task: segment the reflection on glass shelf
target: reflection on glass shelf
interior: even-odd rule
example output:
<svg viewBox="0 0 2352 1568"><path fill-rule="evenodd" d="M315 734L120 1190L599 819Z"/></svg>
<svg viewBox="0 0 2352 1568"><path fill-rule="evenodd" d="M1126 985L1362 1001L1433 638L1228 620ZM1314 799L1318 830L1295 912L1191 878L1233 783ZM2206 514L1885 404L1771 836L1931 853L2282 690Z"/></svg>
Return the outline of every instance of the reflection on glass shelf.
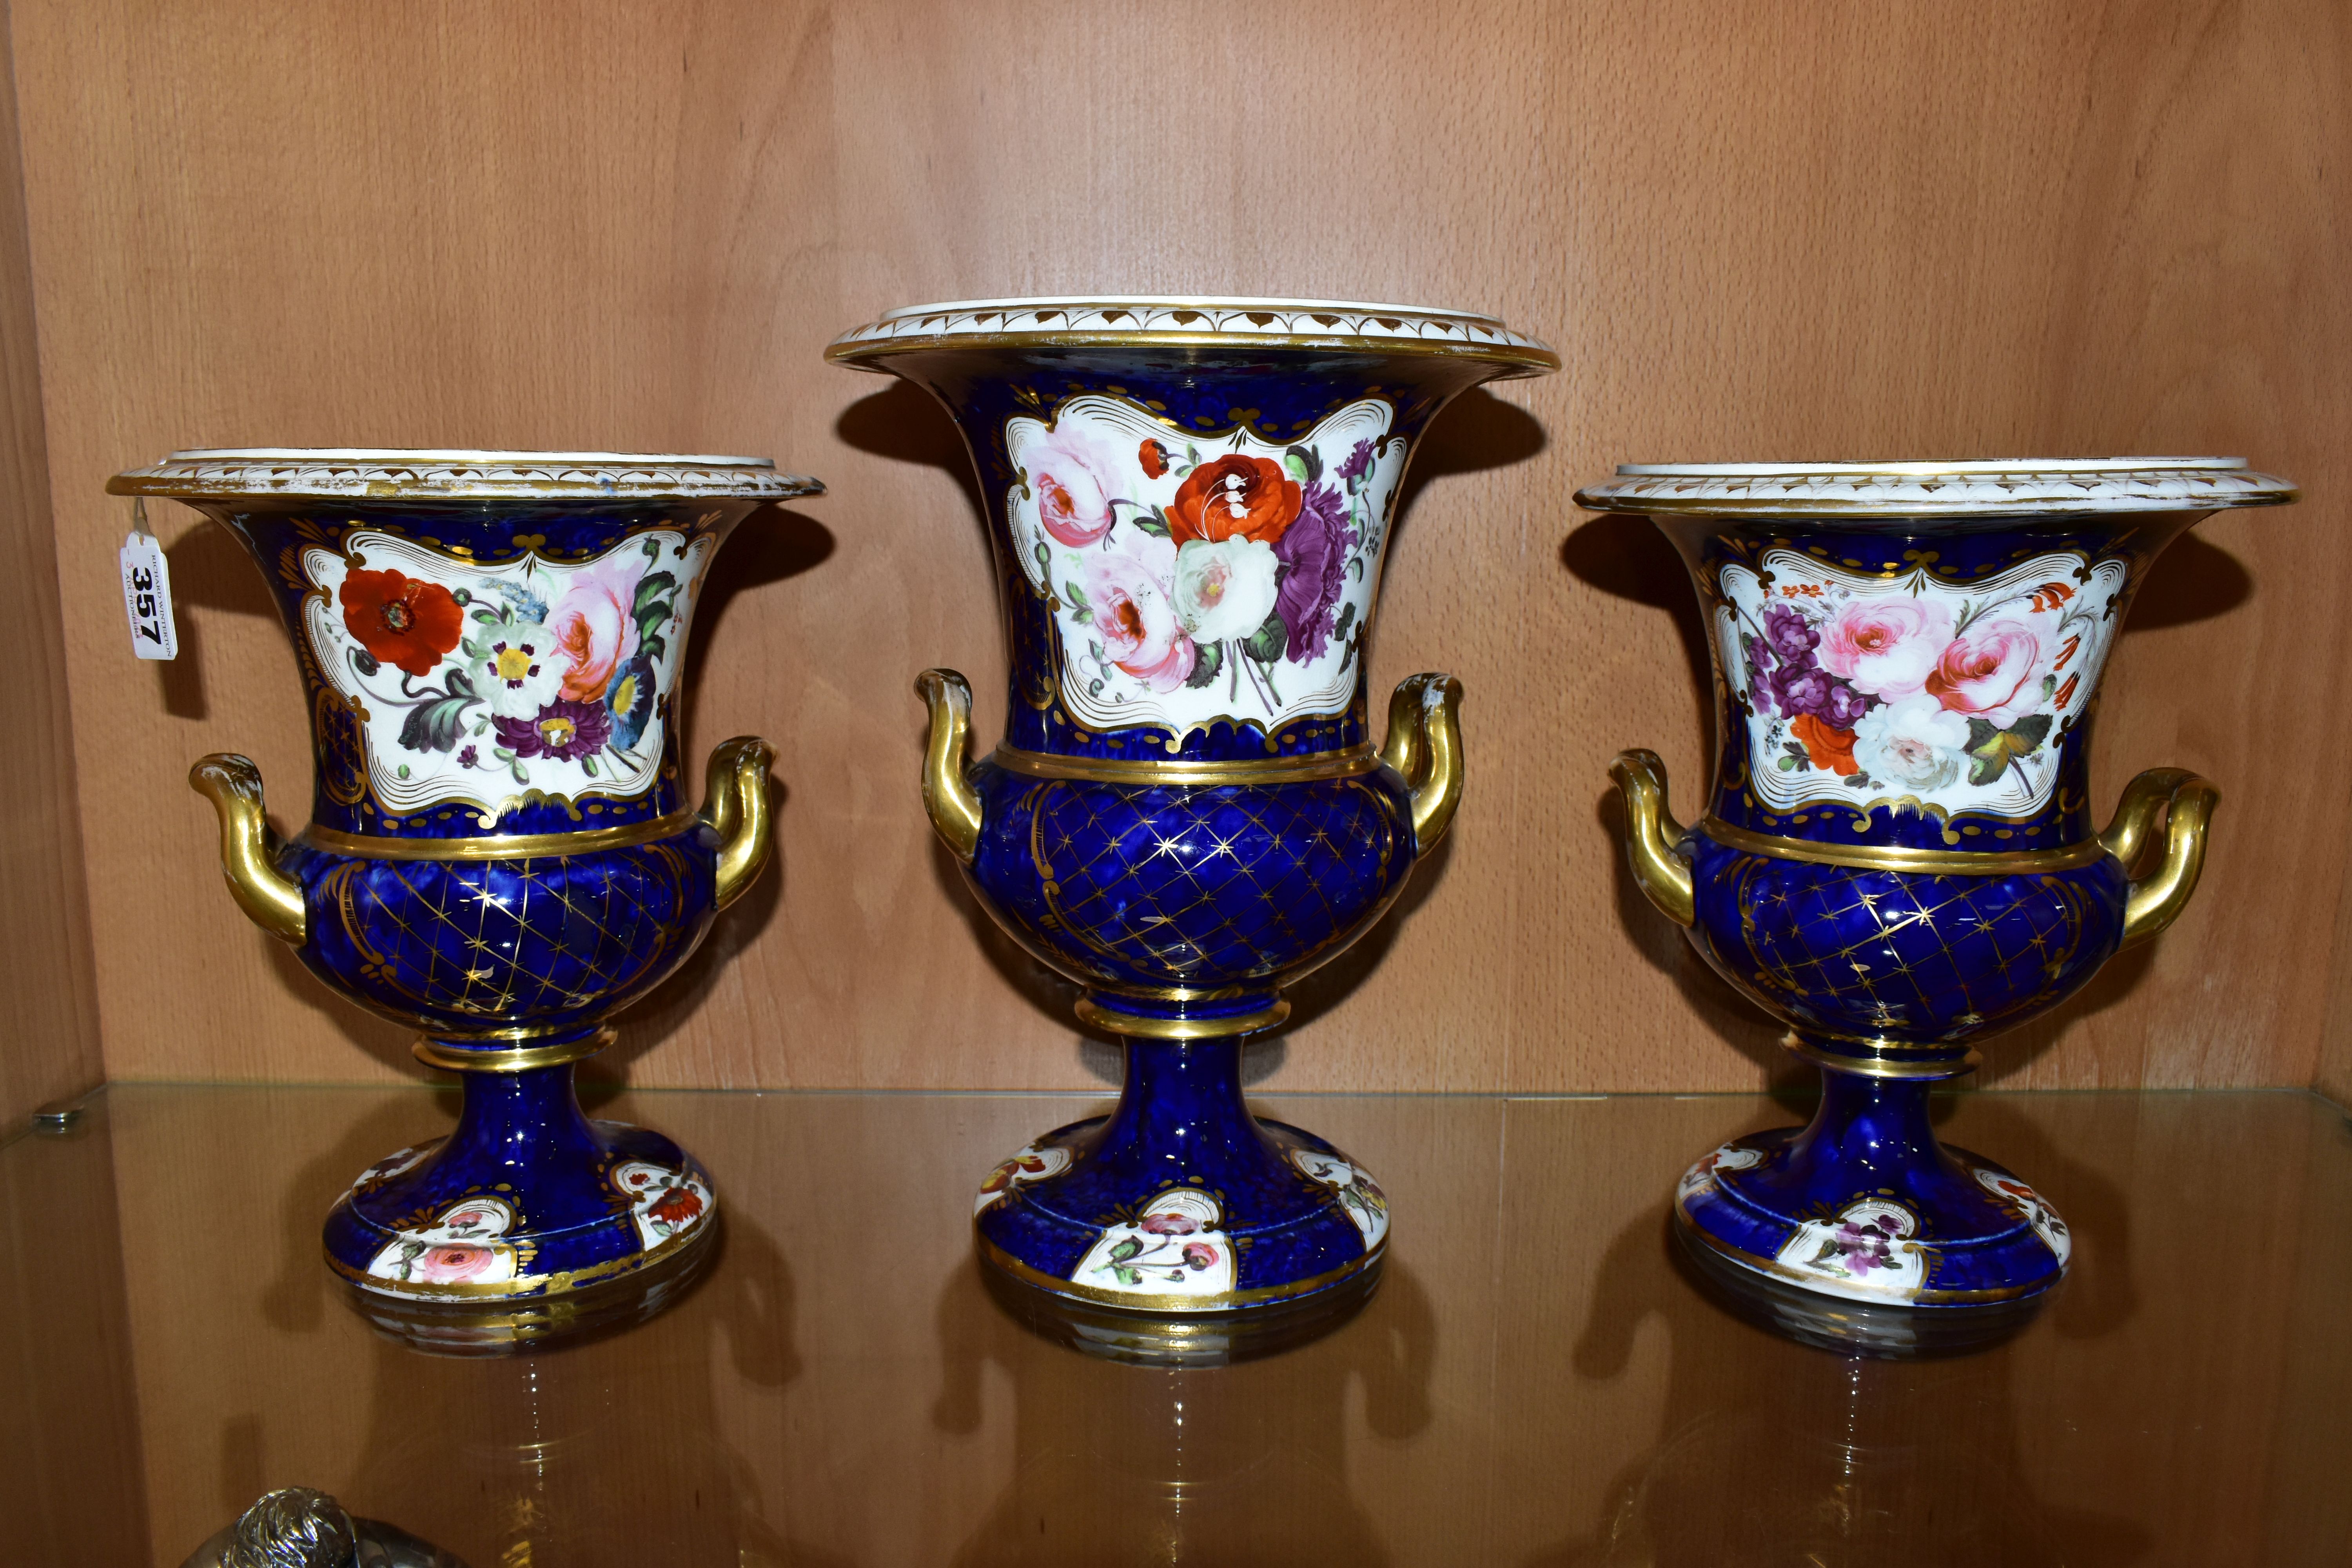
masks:
<svg viewBox="0 0 2352 1568"><path fill-rule="evenodd" d="M1397 1227L1385 1279L1357 1317L1313 1342L1230 1364L1129 1365L1067 1347L1085 1329L1028 1321L992 1298L971 1253L969 1190L1025 1127L1090 1108L1004 1096L627 1095L597 1113L654 1119L705 1154L723 1195L721 1238L700 1275L562 1321L394 1322L351 1300L318 1258L315 1216L371 1151L441 1131L451 1107L416 1090L116 1088L68 1132L0 1146L0 1506L13 1562L173 1565L270 1489L309 1486L476 1564L1502 1563L1507 1564L2338 1563L2352 1555L2352 1434L2341 1415L2352 1398L2352 1131L2334 1108L2300 1094L1960 1095L1940 1104L1948 1136L2035 1173L2078 1237L2074 1278L2037 1320L1977 1353L1917 1360L1856 1359L1791 1342L1727 1311L1675 1256L1664 1206L1688 1149L1789 1120L1764 1097L1526 1100L1452 1097L1322 1097L1306 1114L1384 1173Z"/></svg>

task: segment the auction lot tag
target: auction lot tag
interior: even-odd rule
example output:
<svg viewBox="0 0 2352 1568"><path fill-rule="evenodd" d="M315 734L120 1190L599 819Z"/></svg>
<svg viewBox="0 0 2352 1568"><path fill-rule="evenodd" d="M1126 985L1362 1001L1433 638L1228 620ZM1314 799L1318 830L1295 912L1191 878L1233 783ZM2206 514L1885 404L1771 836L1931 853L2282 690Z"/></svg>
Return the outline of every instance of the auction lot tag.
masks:
<svg viewBox="0 0 2352 1568"><path fill-rule="evenodd" d="M170 591L168 565L159 540L149 531L142 500L134 500L133 527L120 553L123 592L134 654L143 660L169 660L176 658L177 643Z"/></svg>

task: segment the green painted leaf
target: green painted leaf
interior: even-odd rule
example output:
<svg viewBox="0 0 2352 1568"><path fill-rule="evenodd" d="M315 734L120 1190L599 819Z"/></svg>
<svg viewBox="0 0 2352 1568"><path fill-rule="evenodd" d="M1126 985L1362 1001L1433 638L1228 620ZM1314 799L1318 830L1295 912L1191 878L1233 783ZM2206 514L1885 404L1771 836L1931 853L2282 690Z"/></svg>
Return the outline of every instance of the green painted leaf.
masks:
<svg viewBox="0 0 2352 1568"><path fill-rule="evenodd" d="M1086 611L1091 608L1087 597L1074 579L1064 584L1064 595L1066 601L1080 611Z"/></svg>
<svg viewBox="0 0 2352 1568"><path fill-rule="evenodd" d="M1196 644L1196 658L1193 669L1186 682L1187 687L1196 689L1204 688L1213 682L1222 671L1224 655L1222 643Z"/></svg>
<svg viewBox="0 0 2352 1568"><path fill-rule="evenodd" d="M657 627L668 620L672 613L677 580L672 574L665 571L649 574L639 582L631 613L638 626L641 639L652 635Z"/></svg>
<svg viewBox="0 0 2352 1568"><path fill-rule="evenodd" d="M1162 538L1171 537L1171 530L1162 514L1156 509L1143 509L1131 521L1131 525L1147 533Z"/></svg>
<svg viewBox="0 0 2352 1568"><path fill-rule="evenodd" d="M406 750L447 752L453 749L464 728L465 711L479 699L462 671L453 669L446 678L445 693L408 710L397 742Z"/></svg>
<svg viewBox="0 0 2352 1568"><path fill-rule="evenodd" d="M1269 665L1282 658L1287 649L1287 629L1277 610L1269 613L1265 622L1243 645L1243 651L1260 663Z"/></svg>
<svg viewBox="0 0 2352 1568"><path fill-rule="evenodd" d="M2032 754L2046 737L2052 722L2049 715L2035 715L2019 721L2008 730L1995 731L1985 720L1970 720L1969 783L1981 786L1997 781L2014 760ZM1979 726L1986 732L1979 741Z"/></svg>

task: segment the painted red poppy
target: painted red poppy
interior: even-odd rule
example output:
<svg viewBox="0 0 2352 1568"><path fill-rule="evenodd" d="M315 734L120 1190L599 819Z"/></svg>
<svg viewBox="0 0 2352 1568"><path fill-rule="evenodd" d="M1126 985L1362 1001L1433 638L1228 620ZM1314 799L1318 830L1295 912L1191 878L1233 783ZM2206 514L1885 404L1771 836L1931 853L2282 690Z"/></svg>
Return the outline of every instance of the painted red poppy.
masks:
<svg viewBox="0 0 2352 1568"><path fill-rule="evenodd" d="M461 639L464 613L448 589L436 584L409 578L398 571L352 570L346 575L339 590L345 626L373 658L415 676L429 675Z"/></svg>

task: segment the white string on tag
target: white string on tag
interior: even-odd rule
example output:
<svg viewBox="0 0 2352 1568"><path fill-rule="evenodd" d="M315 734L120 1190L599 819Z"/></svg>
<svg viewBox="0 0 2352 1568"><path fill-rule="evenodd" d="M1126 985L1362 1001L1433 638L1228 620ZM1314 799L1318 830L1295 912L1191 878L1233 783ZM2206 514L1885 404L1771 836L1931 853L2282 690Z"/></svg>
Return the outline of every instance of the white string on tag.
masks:
<svg viewBox="0 0 2352 1568"><path fill-rule="evenodd" d="M143 660L171 660L176 657L177 640L170 589L168 564L159 541L151 531L142 499L134 498L131 530L120 553L123 592L134 654Z"/></svg>

